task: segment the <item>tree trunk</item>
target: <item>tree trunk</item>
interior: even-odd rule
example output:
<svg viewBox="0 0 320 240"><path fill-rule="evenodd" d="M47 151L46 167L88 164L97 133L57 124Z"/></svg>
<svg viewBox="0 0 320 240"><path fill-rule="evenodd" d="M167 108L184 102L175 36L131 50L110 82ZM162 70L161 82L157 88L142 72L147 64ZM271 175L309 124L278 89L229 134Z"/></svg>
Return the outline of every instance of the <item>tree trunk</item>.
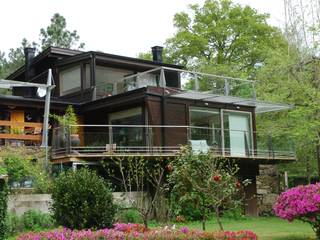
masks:
<svg viewBox="0 0 320 240"><path fill-rule="evenodd" d="M317 140L316 145L316 156L318 167L318 177L320 177L320 145L319 140Z"/></svg>
<svg viewBox="0 0 320 240"><path fill-rule="evenodd" d="M145 229L148 229L148 216L143 216L143 222Z"/></svg>
<svg viewBox="0 0 320 240"><path fill-rule="evenodd" d="M218 223L219 227L221 231L224 231L220 218L220 214L219 207L216 207L215 209L216 219Z"/></svg>
<svg viewBox="0 0 320 240"><path fill-rule="evenodd" d="M206 229L206 219L205 212L204 210L202 217L202 230L205 231Z"/></svg>
<svg viewBox="0 0 320 240"><path fill-rule="evenodd" d="M315 227L317 228L314 228L316 236L316 239L319 240L320 240L320 227Z"/></svg>

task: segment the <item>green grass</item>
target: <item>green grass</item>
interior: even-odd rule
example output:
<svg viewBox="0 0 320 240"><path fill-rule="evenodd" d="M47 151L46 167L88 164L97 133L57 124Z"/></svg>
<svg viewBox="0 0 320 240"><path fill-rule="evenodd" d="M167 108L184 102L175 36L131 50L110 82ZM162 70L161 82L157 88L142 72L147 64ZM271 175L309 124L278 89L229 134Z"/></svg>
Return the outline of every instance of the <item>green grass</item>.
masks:
<svg viewBox="0 0 320 240"><path fill-rule="evenodd" d="M223 226L225 230L237 231L240 230L251 230L257 234L259 240L301 240L316 239L310 225L297 221L290 223L284 220L278 218L272 217L267 217L251 218L245 217L247 218L233 219L222 219ZM208 231L215 231L219 229L217 224L215 220L211 220L207 222L206 229ZM202 229L202 225L201 222L194 222L186 224L180 224L186 226L195 229Z"/></svg>
<svg viewBox="0 0 320 240"><path fill-rule="evenodd" d="M234 219L222 218L223 226L225 230L237 231L242 230L250 230L254 232L258 235L258 240L316 240L315 235L312 230L310 225L297 221L290 223L281 219L273 217L261 217L257 218L245 217L246 218ZM214 231L219 230L218 225L215 220L209 220L206 225L206 231ZM178 225L183 226L187 226L193 229L202 229L202 222L191 222L189 223L182 223ZM150 223L151 227L156 227L161 224L154 223ZM10 240L16 239L14 237L7 239Z"/></svg>

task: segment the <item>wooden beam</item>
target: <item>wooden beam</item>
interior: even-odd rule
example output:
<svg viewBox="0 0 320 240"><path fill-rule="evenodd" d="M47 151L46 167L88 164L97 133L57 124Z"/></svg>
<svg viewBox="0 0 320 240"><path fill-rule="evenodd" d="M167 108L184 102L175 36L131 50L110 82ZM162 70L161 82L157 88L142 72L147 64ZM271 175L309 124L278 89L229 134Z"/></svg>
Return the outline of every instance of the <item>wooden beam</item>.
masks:
<svg viewBox="0 0 320 240"><path fill-rule="evenodd" d="M43 124L42 123L26 122L20 122L8 121L0 120L0 126L4 126L21 127L29 127L42 128Z"/></svg>
<svg viewBox="0 0 320 240"><path fill-rule="evenodd" d="M0 134L0 139L5 139L22 140L39 141L43 140L41 135L33 135L17 134Z"/></svg>

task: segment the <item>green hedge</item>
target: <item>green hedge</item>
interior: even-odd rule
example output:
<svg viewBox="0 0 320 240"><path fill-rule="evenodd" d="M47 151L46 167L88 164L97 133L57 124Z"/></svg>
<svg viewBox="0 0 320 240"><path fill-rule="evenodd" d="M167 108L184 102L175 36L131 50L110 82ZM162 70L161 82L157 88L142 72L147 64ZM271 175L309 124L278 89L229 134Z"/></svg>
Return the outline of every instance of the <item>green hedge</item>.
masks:
<svg viewBox="0 0 320 240"><path fill-rule="evenodd" d="M54 182L52 190L52 209L53 217L59 225L73 229L103 228L112 226L113 221L116 210L116 207L113 202L112 192L109 184L106 183L104 179L98 176L93 172L85 168L75 171L69 170L68 172L60 174L58 178Z"/></svg>
<svg viewBox="0 0 320 240"><path fill-rule="evenodd" d="M6 220L7 210L7 206L8 190L6 181L4 179L0 179L0 239L5 239L6 231Z"/></svg>

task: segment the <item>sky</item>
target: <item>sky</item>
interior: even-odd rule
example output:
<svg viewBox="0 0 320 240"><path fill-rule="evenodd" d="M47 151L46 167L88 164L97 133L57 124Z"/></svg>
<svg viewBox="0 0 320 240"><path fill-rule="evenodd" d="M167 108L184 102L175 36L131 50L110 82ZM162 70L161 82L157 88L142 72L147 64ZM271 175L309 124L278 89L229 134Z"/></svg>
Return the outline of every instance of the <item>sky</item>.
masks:
<svg viewBox="0 0 320 240"><path fill-rule="evenodd" d="M188 5L196 3L202 4L205 0L85 0L30 0L26 1L22 0L10 0L1 2L0 27L1 31L0 42L0 51L8 52L10 48L15 48L20 46L21 41L24 37L31 41L39 41L40 28L45 28L50 24L50 20L54 13L59 13L66 18L68 30L77 30L80 36L80 40L86 44L85 50L102 51L108 53L116 54L133 57L136 57L139 52L148 52L152 46L164 44L165 40L173 35L175 31L173 24L173 18L175 13L188 10ZM248 5L256 9L261 13L270 13L270 18L269 23L278 27L283 26L284 22L283 4L283 0L234 0L234 2L244 5Z"/></svg>

